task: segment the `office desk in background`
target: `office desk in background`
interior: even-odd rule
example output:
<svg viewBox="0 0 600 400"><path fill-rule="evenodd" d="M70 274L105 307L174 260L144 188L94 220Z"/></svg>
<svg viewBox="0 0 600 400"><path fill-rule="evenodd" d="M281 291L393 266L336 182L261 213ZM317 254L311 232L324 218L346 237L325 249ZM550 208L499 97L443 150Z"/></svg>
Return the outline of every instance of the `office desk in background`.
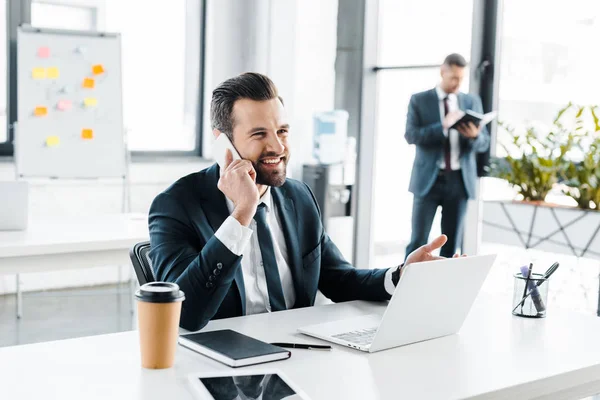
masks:
<svg viewBox="0 0 600 400"><path fill-rule="evenodd" d="M255 368L272 368L281 370L314 400L325 399L451 399L458 398L481 399L578 399L600 391L600 318L550 309L547 319L526 319L510 315L510 300L481 295L477 301L460 334L370 354L334 345L333 351L292 350L292 357L288 360L237 369L250 372ZM188 374L232 371L228 367L179 346L174 368L163 370L145 370L140 367L138 331L5 348L0 349L0 376L3 398L81 399L138 399L142 400L193 399L187 380ZM269 342L278 341L316 343L321 341L295 333L299 326L384 311L385 305L363 302L350 302L338 304L213 321L204 330L229 328ZM425 316L423 323L433 323L434 315L429 321Z"/></svg>
<svg viewBox="0 0 600 400"><path fill-rule="evenodd" d="M147 216L142 214L107 214L107 215L31 218L27 231L0 231L0 275L42 272L71 269L78 269L116 265L130 265L129 249L136 243L148 240ZM17 278L17 315L20 316L22 304L20 287Z"/></svg>

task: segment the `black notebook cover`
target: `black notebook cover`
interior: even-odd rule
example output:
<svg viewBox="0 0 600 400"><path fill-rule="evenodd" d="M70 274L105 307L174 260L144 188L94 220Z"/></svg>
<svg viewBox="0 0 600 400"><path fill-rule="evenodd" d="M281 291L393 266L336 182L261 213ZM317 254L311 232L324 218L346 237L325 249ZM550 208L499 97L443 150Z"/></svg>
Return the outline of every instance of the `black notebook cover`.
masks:
<svg viewBox="0 0 600 400"><path fill-rule="evenodd" d="M449 129L456 129L457 126L462 123L466 123L471 122L475 124L476 125L478 125L482 119L483 119L484 115L475 112L471 110L466 110L463 116L452 125Z"/></svg>
<svg viewBox="0 0 600 400"><path fill-rule="evenodd" d="M232 330L219 330L217 331L203 332L180 335L180 339L186 339L198 345L213 351L233 361L247 360L272 355L278 359L289 358L291 354L289 351L277 346L272 345L242 334ZM281 357L276 357L275 354L281 354ZM187 347L185 343L181 344Z"/></svg>

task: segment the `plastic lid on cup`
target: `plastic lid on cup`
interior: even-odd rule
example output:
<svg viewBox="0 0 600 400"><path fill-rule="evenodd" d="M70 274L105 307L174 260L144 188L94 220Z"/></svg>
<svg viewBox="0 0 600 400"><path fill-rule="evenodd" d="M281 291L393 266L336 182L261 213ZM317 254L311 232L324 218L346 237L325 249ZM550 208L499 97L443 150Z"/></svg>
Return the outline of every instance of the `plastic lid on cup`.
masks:
<svg viewBox="0 0 600 400"><path fill-rule="evenodd" d="M135 292L136 298L140 301L155 303L167 303L183 301L185 298L184 292L180 290L179 286L177 284L168 282L151 282L143 285Z"/></svg>

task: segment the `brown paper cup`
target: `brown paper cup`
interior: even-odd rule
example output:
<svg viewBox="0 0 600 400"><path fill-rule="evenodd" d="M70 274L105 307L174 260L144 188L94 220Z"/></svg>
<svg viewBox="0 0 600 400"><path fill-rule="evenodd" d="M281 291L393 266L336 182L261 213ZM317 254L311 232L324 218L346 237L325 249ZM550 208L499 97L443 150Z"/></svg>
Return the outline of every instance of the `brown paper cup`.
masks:
<svg viewBox="0 0 600 400"><path fill-rule="evenodd" d="M174 363L177 344L179 325L183 295L176 284L161 282L155 282L144 285L136 292L140 341L141 361L142 367L152 369L161 369L173 367Z"/></svg>

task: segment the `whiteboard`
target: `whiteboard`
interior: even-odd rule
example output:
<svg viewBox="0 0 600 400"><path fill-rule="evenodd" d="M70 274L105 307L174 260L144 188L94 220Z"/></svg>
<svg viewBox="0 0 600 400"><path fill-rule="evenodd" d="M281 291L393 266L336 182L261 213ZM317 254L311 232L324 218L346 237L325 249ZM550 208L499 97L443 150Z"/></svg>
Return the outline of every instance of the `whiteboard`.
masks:
<svg viewBox="0 0 600 400"><path fill-rule="evenodd" d="M121 46L120 35L92 32L84 32L34 28L29 26L23 26L18 29L17 41L18 85L17 92L18 122L15 129L15 157L17 174L22 177L85 178L125 177L127 168L122 109Z"/></svg>

